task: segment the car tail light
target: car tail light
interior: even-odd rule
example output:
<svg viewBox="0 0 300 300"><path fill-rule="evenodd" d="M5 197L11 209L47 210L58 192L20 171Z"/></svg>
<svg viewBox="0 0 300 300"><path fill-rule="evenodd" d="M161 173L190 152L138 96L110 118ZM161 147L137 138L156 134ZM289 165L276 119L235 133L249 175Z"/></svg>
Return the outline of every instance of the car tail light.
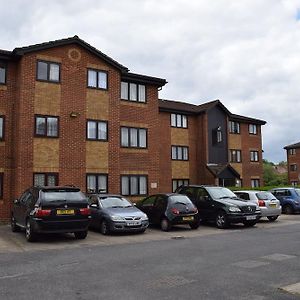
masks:
<svg viewBox="0 0 300 300"><path fill-rule="evenodd" d="M49 209L44 209L38 208L35 212L35 217L41 218L44 217L49 216L51 214L51 210Z"/></svg>
<svg viewBox="0 0 300 300"><path fill-rule="evenodd" d="M172 208L171 211L173 214L178 215L180 213L178 209L176 208Z"/></svg>
<svg viewBox="0 0 300 300"><path fill-rule="evenodd" d="M258 200L258 203L260 207L266 206L265 205L265 204L264 200Z"/></svg>
<svg viewBox="0 0 300 300"><path fill-rule="evenodd" d="M80 208L80 211L81 215L90 215L91 213L90 208Z"/></svg>

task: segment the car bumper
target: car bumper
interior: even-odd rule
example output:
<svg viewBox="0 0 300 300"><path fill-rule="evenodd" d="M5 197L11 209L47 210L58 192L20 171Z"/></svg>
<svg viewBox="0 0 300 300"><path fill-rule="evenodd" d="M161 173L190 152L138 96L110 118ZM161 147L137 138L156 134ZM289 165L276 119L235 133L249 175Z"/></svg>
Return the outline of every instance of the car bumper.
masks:
<svg viewBox="0 0 300 300"><path fill-rule="evenodd" d="M149 221L142 221L141 224L134 225L130 225L124 222L112 222L109 224L110 230L110 231L117 232L135 232L142 231L146 230L149 225Z"/></svg>
<svg viewBox="0 0 300 300"><path fill-rule="evenodd" d="M281 207L277 208L261 208L261 217L277 216L281 215L282 209L281 211Z"/></svg>
<svg viewBox="0 0 300 300"><path fill-rule="evenodd" d="M199 218L197 214L195 215L178 216L177 216L171 220L172 225L189 224L197 222L199 222Z"/></svg>
<svg viewBox="0 0 300 300"><path fill-rule="evenodd" d="M252 221L251 222L257 221L261 218L261 214L228 214L228 221L231 223L240 223Z"/></svg>

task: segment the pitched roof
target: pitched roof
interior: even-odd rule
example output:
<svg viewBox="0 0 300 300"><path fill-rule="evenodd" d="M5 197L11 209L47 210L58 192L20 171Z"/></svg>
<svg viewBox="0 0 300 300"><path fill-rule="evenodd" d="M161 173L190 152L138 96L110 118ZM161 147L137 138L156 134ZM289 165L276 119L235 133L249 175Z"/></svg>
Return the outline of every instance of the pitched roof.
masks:
<svg viewBox="0 0 300 300"><path fill-rule="evenodd" d="M296 148L300 148L300 142L297 143L285 146L284 149L288 150L289 149Z"/></svg>
<svg viewBox="0 0 300 300"><path fill-rule="evenodd" d="M207 168L214 176L218 178L218 177L224 170L228 169L235 177L240 178L240 174L229 164L207 164Z"/></svg>
<svg viewBox="0 0 300 300"><path fill-rule="evenodd" d="M144 84L148 83L160 86L164 86L167 82L166 79L159 78L145 75L128 72L124 73L122 73L122 80L132 80L139 83L144 83Z"/></svg>

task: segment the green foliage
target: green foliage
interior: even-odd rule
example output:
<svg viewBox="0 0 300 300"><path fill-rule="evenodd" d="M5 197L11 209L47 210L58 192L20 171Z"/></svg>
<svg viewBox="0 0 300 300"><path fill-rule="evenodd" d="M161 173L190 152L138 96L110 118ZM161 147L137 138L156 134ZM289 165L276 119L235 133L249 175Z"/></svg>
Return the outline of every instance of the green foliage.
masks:
<svg viewBox="0 0 300 300"><path fill-rule="evenodd" d="M281 174L277 174L274 169L275 164L266 160L263 160L263 173L264 185L267 186L279 186L288 185L288 178L287 173ZM286 162L280 162L278 165L283 167L286 166Z"/></svg>

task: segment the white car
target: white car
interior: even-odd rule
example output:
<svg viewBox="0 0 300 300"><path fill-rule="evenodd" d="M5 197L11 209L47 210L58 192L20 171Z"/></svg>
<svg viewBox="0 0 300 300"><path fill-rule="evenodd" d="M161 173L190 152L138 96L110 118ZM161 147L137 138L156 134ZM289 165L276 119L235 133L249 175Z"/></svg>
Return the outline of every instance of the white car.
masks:
<svg viewBox="0 0 300 300"><path fill-rule="evenodd" d="M240 198L255 203L260 207L261 211L261 217L267 217L270 221L274 221L281 215L282 209L280 203L280 202L273 194L269 192L261 191L250 190L248 191L234 191L235 194Z"/></svg>

